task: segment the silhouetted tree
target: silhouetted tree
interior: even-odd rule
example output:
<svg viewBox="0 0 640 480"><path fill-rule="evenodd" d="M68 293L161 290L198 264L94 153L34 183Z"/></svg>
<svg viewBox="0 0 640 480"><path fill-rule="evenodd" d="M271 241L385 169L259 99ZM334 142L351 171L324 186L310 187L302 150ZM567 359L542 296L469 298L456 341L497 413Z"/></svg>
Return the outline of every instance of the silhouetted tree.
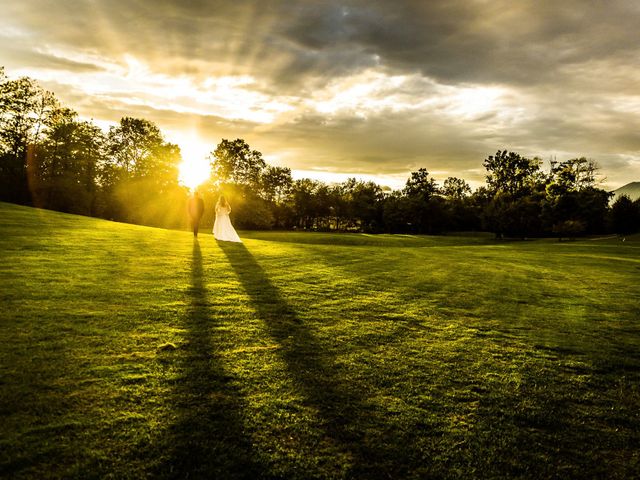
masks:
<svg viewBox="0 0 640 480"><path fill-rule="evenodd" d="M335 189L335 193L340 196L340 200L343 207L343 218L346 222L346 227L348 228L370 232L377 231L382 228L382 203L383 195L381 187L373 182L367 182L359 181L355 178L351 178L341 184Z"/></svg>
<svg viewBox="0 0 640 480"><path fill-rule="evenodd" d="M516 153L505 151L499 151L493 156L489 156L483 163L487 171L486 179L487 189L492 198L483 210L483 222L486 228L500 236L505 235L523 237L541 235L541 223L542 202L544 198L545 176L540 170L541 161L537 158L531 159L523 157Z"/></svg>
<svg viewBox="0 0 640 480"><path fill-rule="evenodd" d="M605 191L596 187L596 176L598 168L594 161L582 157L558 163L552 163L551 171L546 186L546 196L543 202L543 212L544 230L556 233L565 231L570 225L574 236L583 233L597 233L605 230L609 198L609 194ZM578 226L582 226L582 231L579 230Z"/></svg>
<svg viewBox="0 0 640 480"><path fill-rule="evenodd" d="M200 189L208 205L213 205L221 193L226 194L233 206L234 221L239 228L299 228L303 229L431 233L487 228L498 235L523 236L555 234L561 237L603 232L608 227L625 234L640 229L640 202L621 197L609 208L610 193L596 187L597 165L584 157L552 163L548 175L541 172L539 158L528 159L506 149L484 159L486 185L473 192L463 179L448 177L441 189L425 168L411 173L403 189L386 195L377 184L350 179L338 184L327 184L307 179L293 181L290 169L267 165L259 151L251 149L242 138L231 141L223 139L211 154L212 179ZM165 141L159 128L149 120L125 117L105 135L94 123L79 120L75 112L60 105L53 94L44 90L30 78L9 79L0 66L0 199L23 203L33 202L38 206L71 212L98 215L119 220L163 226L178 226L184 223L185 188L177 183L180 148ZM213 208L207 208L202 224L212 226Z"/></svg>
<svg viewBox="0 0 640 480"><path fill-rule="evenodd" d="M5 75L3 67L0 71L0 199L20 203L31 203L31 198L28 182L28 169L29 157L34 155L35 147L41 139L43 126L48 115L58 106L58 102L52 93L44 90L32 79L25 77L15 80L11 80Z"/></svg>
<svg viewBox="0 0 640 480"><path fill-rule="evenodd" d="M291 172L289 168L267 165L261 174L260 183L262 197L269 203L273 219L273 226L280 228L286 228L291 212L290 206L288 201L293 183Z"/></svg>
<svg viewBox="0 0 640 480"><path fill-rule="evenodd" d="M594 187L596 182L596 175L598 168L597 164L592 160L582 157L560 162L552 162L551 169L551 177L547 187L547 192L553 196L560 196L566 193L584 190L589 187Z"/></svg>
<svg viewBox="0 0 640 480"><path fill-rule="evenodd" d="M383 218L384 230L389 233L405 233L411 231L413 228L413 224L410 218L409 206L407 197L400 191L394 191L383 199Z"/></svg>
<svg viewBox="0 0 640 480"><path fill-rule="evenodd" d="M92 123L78 120L77 113L67 108L58 108L45 121L45 136L41 144L37 146L30 168L31 187L35 205L62 211L90 215L97 214L95 208L98 166L104 159L104 147L105 139L101 129Z"/></svg>
<svg viewBox="0 0 640 480"><path fill-rule="evenodd" d="M329 219L331 206L329 200L329 187L321 182L308 179L295 180L291 192L293 206L294 220L294 226L305 229L318 229L318 220L322 218Z"/></svg>
<svg viewBox="0 0 640 480"><path fill-rule="evenodd" d="M485 159L483 164L487 172L486 178L487 188L493 193L506 193L512 198L526 195L535 190L537 185L543 182L543 176L540 170L541 160L537 158L531 159L521 156L514 152L502 151L498 150L494 156L490 156Z"/></svg>
<svg viewBox="0 0 640 480"><path fill-rule="evenodd" d="M446 201L445 205L446 211L445 215L446 221L446 229L450 231L472 231L480 229L480 219L478 211L471 196L471 188L464 180L454 177L448 177L444 182L441 192Z"/></svg>
<svg viewBox="0 0 640 480"><path fill-rule="evenodd" d="M446 203L444 199L440 194L440 190L434 179L429 177L428 171L424 168L420 168L417 172L411 172L410 176L405 185L403 193L406 197L406 201L404 204L404 210L408 217L405 222L412 226L411 230L417 233L427 233L431 234L441 232L446 230Z"/></svg>
<svg viewBox="0 0 640 480"><path fill-rule="evenodd" d="M579 220L567 220L554 224L552 228L552 232L557 235L559 240L563 238L573 239L578 236L582 235L585 231L586 227L585 223Z"/></svg>
<svg viewBox="0 0 640 480"><path fill-rule="evenodd" d="M542 206L541 205L541 196L532 194L514 198L509 193L498 193L494 197L487 208L485 215L491 230L499 236L516 237L524 238L527 237L540 236L542 224L541 217Z"/></svg>
<svg viewBox="0 0 640 480"><path fill-rule="evenodd" d="M162 134L157 126L148 120L129 117L124 117L117 126L111 127L108 134L108 144L110 159L119 170L120 178L125 179L142 178L155 175L154 169L158 167L158 151L166 146Z"/></svg>
<svg viewBox="0 0 640 480"><path fill-rule="evenodd" d="M252 150L246 142L242 139L238 139L231 141L224 139L218 144L214 152L212 152L212 175L218 182L230 182L250 186L258 190L260 187L260 182L263 172L266 168L266 164L260 152L256 150Z"/></svg>
<svg viewBox="0 0 640 480"><path fill-rule="evenodd" d="M444 182L443 187L441 190L442 195L449 200L455 201L464 199L471 193L471 189L467 182L462 179L454 177L448 177Z"/></svg>
<svg viewBox="0 0 640 480"><path fill-rule="evenodd" d="M260 178L260 188L263 197L267 200L278 204L282 202L290 192L293 184L293 181L290 168L267 165L262 171Z"/></svg>
<svg viewBox="0 0 640 480"><path fill-rule="evenodd" d="M640 202L634 202L626 195L621 195L614 202L611 209L611 216L612 228L615 233L623 235L626 235L637 232L640 228L640 210L639 208Z"/></svg>
<svg viewBox="0 0 640 480"><path fill-rule="evenodd" d="M420 168L417 172L411 172L410 176L405 185L403 193L409 197L420 197L425 200L427 200L439 192L437 185L434 179L429 177L428 171L424 168Z"/></svg>

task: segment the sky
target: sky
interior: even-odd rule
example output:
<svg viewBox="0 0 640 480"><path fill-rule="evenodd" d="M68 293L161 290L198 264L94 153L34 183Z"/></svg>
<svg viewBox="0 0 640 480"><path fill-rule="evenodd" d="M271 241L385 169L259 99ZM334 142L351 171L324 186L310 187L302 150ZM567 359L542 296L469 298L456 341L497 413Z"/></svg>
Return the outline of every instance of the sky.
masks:
<svg viewBox="0 0 640 480"><path fill-rule="evenodd" d="M424 166L440 184L450 175L466 179L474 188L484 181L483 159L503 148L546 161L588 157L600 165L602 187L615 188L640 179L640 4L635 0L384 0L351 1L191 0L0 0L0 63L10 78L26 75L33 78L82 116L105 128L127 115L156 122L169 141L179 144L186 158L204 158L223 139L243 138L271 164L292 168L295 178L308 177L337 182L351 176L399 189L412 171Z"/></svg>

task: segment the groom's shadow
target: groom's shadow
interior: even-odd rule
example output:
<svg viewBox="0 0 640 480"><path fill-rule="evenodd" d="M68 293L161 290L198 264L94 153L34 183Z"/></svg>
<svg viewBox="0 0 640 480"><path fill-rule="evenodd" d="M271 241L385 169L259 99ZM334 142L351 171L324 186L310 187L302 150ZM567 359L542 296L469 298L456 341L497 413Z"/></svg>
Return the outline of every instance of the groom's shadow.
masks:
<svg viewBox="0 0 640 480"><path fill-rule="evenodd" d="M374 465L383 453L374 449L364 430L371 421L363 396L356 386L341 378L336 365L331 359L327 349L315 336L287 303L278 289L271 282L266 273L243 244L218 242L250 298L259 318L263 321L269 335L279 346L280 355L285 362L289 373L307 402L318 412L324 433L346 454L354 461L348 476L362 478L380 478L382 474Z"/></svg>
<svg viewBox="0 0 640 480"><path fill-rule="evenodd" d="M189 301L185 326L185 344L179 349L184 351L179 369L180 373L175 387L173 404L176 420L165 439L165 446L170 452L162 452L165 459L154 476L166 478L197 478L252 479L264 477L264 471L255 459L251 443L243 431L243 409L242 395L233 384L233 379L224 369L215 352L216 324L210 313L206 289L203 278L202 256L198 241L194 240L191 264L191 284L188 290Z"/></svg>

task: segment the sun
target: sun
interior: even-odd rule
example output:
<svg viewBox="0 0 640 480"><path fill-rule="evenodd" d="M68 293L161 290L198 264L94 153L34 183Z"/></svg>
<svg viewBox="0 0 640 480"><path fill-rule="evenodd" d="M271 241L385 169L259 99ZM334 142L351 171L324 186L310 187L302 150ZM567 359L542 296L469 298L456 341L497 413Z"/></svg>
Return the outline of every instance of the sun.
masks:
<svg viewBox="0 0 640 480"><path fill-rule="evenodd" d="M210 175L210 166L208 160L204 158L200 159L196 158L186 159L179 165L179 182L194 191L194 189L209 179Z"/></svg>
<svg viewBox="0 0 640 480"><path fill-rule="evenodd" d="M200 185L207 181L211 175L211 166L207 157L206 148L198 148L199 146L190 147L185 145L180 147L180 151L182 155L182 163L178 166L179 170L178 181L183 185L193 190Z"/></svg>
<svg viewBox="0 0 640 480"><path fill-rule="evenodd" d="M193 190L210 178L211 169L209 159L207 158L209 149L207 145L193 138L186 138L179 142L182 160L179 166L179 183Z"/></svg>

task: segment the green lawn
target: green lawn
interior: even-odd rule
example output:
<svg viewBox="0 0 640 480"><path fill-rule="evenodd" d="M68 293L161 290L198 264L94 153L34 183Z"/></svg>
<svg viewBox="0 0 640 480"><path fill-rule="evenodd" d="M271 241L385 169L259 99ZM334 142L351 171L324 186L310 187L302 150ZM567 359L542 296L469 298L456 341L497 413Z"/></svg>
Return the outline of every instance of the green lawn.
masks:
<svg viewBox="0 0 640 480"><path fill-rule="evenodd" d="M245 245L219 244L205 231L196 244L190 233L121 224L0 203L0 478L362 478L630 478L640 476L640 238L496 243L491 237L441 237L259 232L240 232Z"/></svg>

